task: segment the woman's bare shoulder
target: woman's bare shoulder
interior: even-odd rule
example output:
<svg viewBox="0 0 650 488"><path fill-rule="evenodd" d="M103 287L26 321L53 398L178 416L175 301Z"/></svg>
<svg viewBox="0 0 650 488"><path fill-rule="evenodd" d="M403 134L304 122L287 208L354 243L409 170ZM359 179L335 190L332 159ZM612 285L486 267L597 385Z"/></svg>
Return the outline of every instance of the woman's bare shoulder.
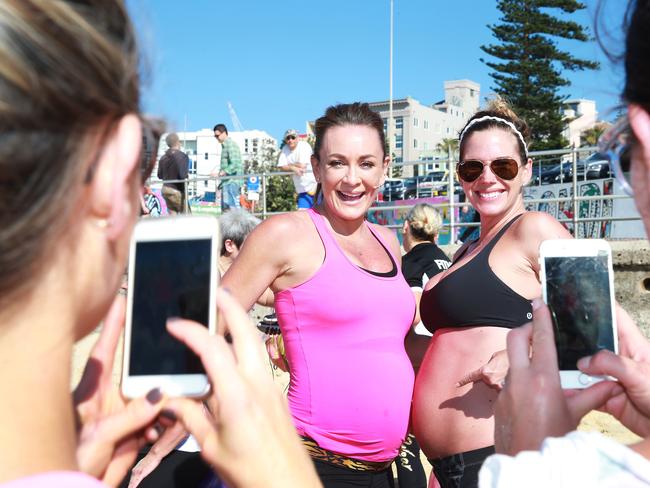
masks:
<svg viewBox="0 0 650 488"><path fill-rule="evenodd" d="M559 221L549 214L544 212L530 211L524 213L516 227L516 231L519 238L528 239L539 241L550 239L571 238L572 236L567 230Z"/></svg>

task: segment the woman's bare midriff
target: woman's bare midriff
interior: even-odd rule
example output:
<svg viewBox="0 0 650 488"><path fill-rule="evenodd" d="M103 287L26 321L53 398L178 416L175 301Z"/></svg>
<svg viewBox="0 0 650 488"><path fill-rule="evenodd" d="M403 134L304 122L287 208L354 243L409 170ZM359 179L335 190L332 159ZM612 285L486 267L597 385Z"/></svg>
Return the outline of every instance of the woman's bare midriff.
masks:
<svg viewBox="0 0 650 488"><path fill-rule="evenodd" d="M481 381L460 387L456 385L459 380L487 363L495 352L505 349L508 329L500 327L476 326L463 328L449 328L438 330L433 336L417 376L414 391L412 424L415 436L427 458L433 459L494 445L494 407L498 392Z"/></svg>

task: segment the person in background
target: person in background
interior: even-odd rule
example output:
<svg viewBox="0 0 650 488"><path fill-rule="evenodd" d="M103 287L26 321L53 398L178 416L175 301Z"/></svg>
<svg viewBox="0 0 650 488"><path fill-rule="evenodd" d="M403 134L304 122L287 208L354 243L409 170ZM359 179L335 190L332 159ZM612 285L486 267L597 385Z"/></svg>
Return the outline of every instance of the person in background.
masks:
<svg viewBox="0 0 650 488"><path fill-rule="evenodd" d="M616 316L619 340L619 355L605 350L579 360L577 366L583 372L590 375L609 375L617 381L603 381L583 390L575 391L568 395L561 389L552 321L549 310L540 299L535 301L533 323L510 332L507 339L510 368L505 386L497 401L495 432L496 449L500 454L488 458L480 474L482 487L507 488L517 486L540 487L544 486L645 487L650 485L650 344L623 309L618 306ZM650 0L632 0L628 5L626 17L625 80L623 98L627 104L627 113L599 140L599 151L608 155L615 177L625 192L632 195L645 227L646 233L650 237L650 62ZM574 431L583 415L596 408L613 415L625 426L643 438L638 442L625 446L598 433Z"/></svg>
<svg viewBox="0 0 650 488"><path fill-rule="evenodd" d="M243 165L240 148L237 144L228 134L228 130L224 124L216 124L213 129L214 135L217 140L222 146L220 162L220 168L217 174L220 178L226 176L230 177L243 174ZM231 208L240 208L240 204L241 182L236 178L228 178L221 181L222 203L222 213Z"/></svg>
<svg viewBox="0 0 650 488"><path fill-rule="evenodd" d="M168 149L160 159L158 166L158 178L164 181L169 180L186 180L188 175L189 157L181 150L180 139L176 133L169 133L165 139ZM185 209L186 196L185 189L185 182L181 181L179 182L163 183L162 194L165 200L169 214L171 215L183 213Z"/></svg>
<svg viewBox="0 0 650 488"><path fill-rule="evenodd" d="M322 201L311 209L273 216L263 222L250 234L238 257L223 278L223 284L247 310L269 286L275 294L275 305L290 369L289 404L295 425L325 487L391 487L393 481L390 467L407 433L414 373L404 347L404 338L410 328L415 311L414 297L400 272L400 251L394 232L366 221L366 213L375 200L377 191L384 180L389 160L386 154L382 118L365 103L332 105L315 123L316 143L311 161L314 175L322 190Z"/></svg>
<svg viewBox="0 0 650 488"><path fill-rule="evenodd" d="M290 171L294 173L292 177L297 196L297 205L298 209L305 209L313 207L317 185L312 168L311 163L312 149L308 142L299 139L298 131L290 129L285 132L283 139L283 144L278 161L278 167L283 171Z"/></svg>
<svg viewBox="0 0 650 488"><path fill-rule="evenodd" d="M454 264L447 270L434 276L425 287L420 303L420 315L424 324L433 335L417 376L413 401L412 430L433 466L435 475L442 487L476 487L480 467L485 458L494 452L494 405L507 370L506 339L508 331L529 321L532 316L531 300L541 295L539 276L538 251L541 241L551 238L572 238L566 229L549 214L526 211L521 188L530 180L532 163L527 151L528 126L502 100L498 99L471 117L459 136L460 160L457 173L467 199L481 217L480 238L475 241L467 241L454 256Z"/></svg>

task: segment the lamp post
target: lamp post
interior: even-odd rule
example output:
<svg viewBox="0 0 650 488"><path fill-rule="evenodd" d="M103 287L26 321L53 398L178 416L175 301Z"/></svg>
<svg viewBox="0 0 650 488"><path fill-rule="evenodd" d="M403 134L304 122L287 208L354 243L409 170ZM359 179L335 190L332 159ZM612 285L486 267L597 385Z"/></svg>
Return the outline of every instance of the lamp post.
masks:
<svg viewBox="0 0 650 488"><path fill-rule="evenodd" d="M394 0L390 0L390 25L389 58L389 116L387 125L389 145L389 156L392 161L393 153L393 81L393 8Z"/></svg>

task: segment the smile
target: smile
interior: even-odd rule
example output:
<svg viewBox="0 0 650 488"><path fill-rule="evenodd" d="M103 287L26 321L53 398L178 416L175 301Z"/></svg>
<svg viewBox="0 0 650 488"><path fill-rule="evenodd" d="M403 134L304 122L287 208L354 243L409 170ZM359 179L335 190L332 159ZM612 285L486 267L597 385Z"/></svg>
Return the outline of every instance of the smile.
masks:
<svg viewBox="0 0 650 488"><path fill-rule="evenodd" d="M494 191L490 192L477 192L480 198L486 200L492 200L498 198L502 192L503 191Z"/></svg>
<svg viewBox="0 0 650 488"><path fill-rule="evenodd" d="M337 194L341 200L351 202L359 201L365 194L365 192L359 193L348 193L340 191L337 190Z"/></svg>

